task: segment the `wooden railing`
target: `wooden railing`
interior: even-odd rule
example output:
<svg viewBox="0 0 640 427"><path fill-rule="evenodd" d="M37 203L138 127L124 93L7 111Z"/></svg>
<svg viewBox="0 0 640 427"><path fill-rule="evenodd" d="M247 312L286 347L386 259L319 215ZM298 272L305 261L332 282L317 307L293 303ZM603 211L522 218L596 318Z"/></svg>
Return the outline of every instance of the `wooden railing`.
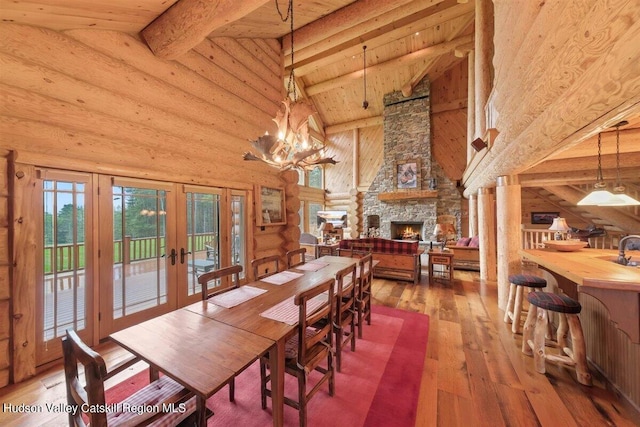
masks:
<svg viewBox="0 0 640 427"><path fill-rule="evenodd" d="M554 239L555 232L547 229L526 229L522 228L522 249L529 249L544 248L544 241ZM589 247L600 249L617 249L619 240L625 235L619 233L608 232L602 236L588 238L589 243Z"/></svg>
<svg viewBox="0 0 640 427"><path fill-rule="evenodd" d="M54 264L56 267L56 272L61 273L85 268L85 247L84 242L76 245L71 244L65 245L58 245L55 249L51 246L45 246L44 251L44 274L52 274ZM137 261L154 258L158 255L158 251L165 247L164 238L144 238L134 239L126 236L124 240L118 240L114 241L114 263L118 264L123 262L127 264L133 261ZM197 234L193 236L193 246L192 239L188 239L189 243L189 247L186 251L197 252L206 250L206 246L215 240L215 235L206 233L208 234ZM73 256L76 249L78 256ZM74 264L78 261L78 265Z"/></svg>

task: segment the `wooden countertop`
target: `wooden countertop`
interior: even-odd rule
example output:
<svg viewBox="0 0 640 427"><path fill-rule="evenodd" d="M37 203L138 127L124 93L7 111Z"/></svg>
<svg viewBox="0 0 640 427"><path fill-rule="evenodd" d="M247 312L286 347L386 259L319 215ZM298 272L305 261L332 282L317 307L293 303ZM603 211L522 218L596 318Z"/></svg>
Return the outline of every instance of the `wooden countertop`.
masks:
<svg viewBox="0 0 640 427"><path fill-rule="evenodd" d="M618 265L610 260L617 258L618 250L583 249L575 252L562 252L552 249L528 249L519 251L523 257L534 262L554 272L563 276L581 286L606 289L640 292L640 267L634 267ZM628 251L627 256L632 255L634 260L640 260L640 254L636 251Z"/></svg>
<svg viewBox="0 0 640 427"><path fill-rule="evenodd" d="M619 329L625 332L633 343L640 343L640 268L620 265L610 261L618 257L618 251L613 250L584 249L574 252L561 252L554 249L529 249L520 251L521 256L536 263L553 274L557 278L560 289L577 299L576 286L578 292L588 294L596 298L607 307L611 319ZM627 251L626 256L633 255L634 260L640 259L637 251Z"/></svg>

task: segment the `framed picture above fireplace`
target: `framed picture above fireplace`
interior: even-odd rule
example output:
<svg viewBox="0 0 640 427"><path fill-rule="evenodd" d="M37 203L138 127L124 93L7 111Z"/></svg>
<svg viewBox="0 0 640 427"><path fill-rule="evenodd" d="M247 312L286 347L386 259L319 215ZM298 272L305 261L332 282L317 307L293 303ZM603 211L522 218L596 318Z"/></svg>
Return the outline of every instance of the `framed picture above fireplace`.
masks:
<svg viewBox="0 0 640 427"><path fill-rule="evenodd" d="M394 189L399 190L421 190L421 159L417 158L415 159L411 159L400 161L396 161L394 164Z"/></svg>

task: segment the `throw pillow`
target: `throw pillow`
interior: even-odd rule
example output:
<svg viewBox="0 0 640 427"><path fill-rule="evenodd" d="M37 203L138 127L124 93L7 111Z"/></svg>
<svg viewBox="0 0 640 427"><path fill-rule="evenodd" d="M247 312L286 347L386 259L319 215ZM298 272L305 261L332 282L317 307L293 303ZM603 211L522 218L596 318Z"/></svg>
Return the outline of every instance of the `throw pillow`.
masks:
<svg viewBox="0 0 640 427"><path fill-rule="evenodd" d="M474 236L469 243L469 245L467 246L477 248L479 247L479 238L478 236Z"/></svg>
<svg viewBox="0 0 640 427"><path fill-rule="evenodd" d="M456 246L468 246L471 240L471 238L469 237L462 237L457 241Z"/></svg>

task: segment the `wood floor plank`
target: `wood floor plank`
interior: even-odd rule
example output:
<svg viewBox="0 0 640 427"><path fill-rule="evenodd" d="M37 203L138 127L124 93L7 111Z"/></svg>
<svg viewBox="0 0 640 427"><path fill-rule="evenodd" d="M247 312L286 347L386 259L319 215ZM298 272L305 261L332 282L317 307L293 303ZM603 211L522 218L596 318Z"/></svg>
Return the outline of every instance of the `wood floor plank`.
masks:
<svg viewBox="0 0 640 427"><path fill-rule="evenodd" d="M440 320L439 325L439 335L440 341L439 345L438 386L439 390L444 391L469 399L471 396L468 378L467 363L465 358L461 336L461 330L460 325L454 322Z"/></svg>

